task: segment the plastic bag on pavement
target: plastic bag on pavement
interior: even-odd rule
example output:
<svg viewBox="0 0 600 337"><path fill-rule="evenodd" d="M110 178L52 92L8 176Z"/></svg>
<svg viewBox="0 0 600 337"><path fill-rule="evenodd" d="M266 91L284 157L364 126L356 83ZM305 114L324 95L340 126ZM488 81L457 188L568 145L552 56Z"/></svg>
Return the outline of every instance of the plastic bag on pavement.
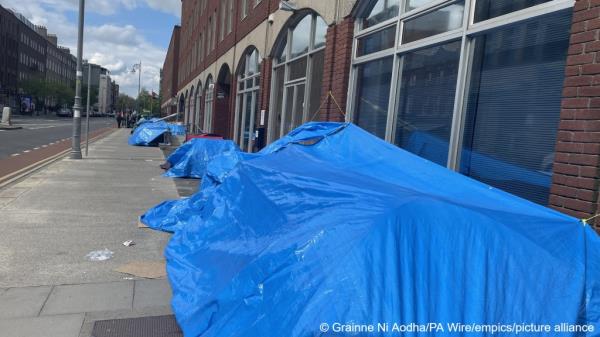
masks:
<svg viewBox="0 0 600 337"><path fill-rule="evenodd" d="M114 254L113 252L105 248L106 249L95 251L93 251L86 255L86 258L91 261L97 262L101 261L105 261L111 259Z"/></svg>

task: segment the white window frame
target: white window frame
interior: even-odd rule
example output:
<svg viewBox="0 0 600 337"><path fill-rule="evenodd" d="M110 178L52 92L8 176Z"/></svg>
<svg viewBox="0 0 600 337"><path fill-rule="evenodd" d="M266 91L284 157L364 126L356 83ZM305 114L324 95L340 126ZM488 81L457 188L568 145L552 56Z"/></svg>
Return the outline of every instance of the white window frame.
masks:
<svg viewBox="0 0 600 337"><path fill-rule="evenodd" d="M460 170L460 156L465 125L466 105L470 72L472 66L473 40L476 36L504 27L512 25L541 16L572 8L575 0L554 0L479 22L474 23L474 16L476 0L465 0L465 11L462 27L458 29L405 44L401 44L403 24L408 20L418 17L460 1L461 0L435 0L423 6L407 12L402 12L408 0L400 0L400 15L362 30L362 20L356 19L352 53L352 65L350 70L349 93L356 93L358 78L358 65L390 56L394 56L385 138L387 142L394 143L397 114L397 98L399 94L398 82L402 75L402 64L403 56L409 52L457 40L462 41L451 129L447 167L456 171ZM360 38L387 28L396 25L395 47L369 54L357 57L357 42ZM348 123L354 121L356 108L354 99L355 95L350 94L347 100L348 113L345 118Z"/></svg>
<svg viewBox="0 0 600 337"><path fill-rule="evenodd" d="M247 96L252 95L252 105L254 108L259 98L260 90L260 81L261 71L260 73L261 57L259 53L258 56L257 72L248 76L246 72L250 64L253 51L259 52L255 49L254 49L244 55L244 71L240 71L237 77L236 100L234 126L234 141L237 142L244 151L251 152L254 146L254 140L253 136L255 129L255 124L256 114L258 109L252 109L251 111L249 131L249 141L246 147L242 147L243 135L244 129L240 128L241 122L246 120L247 106ZM244 83L244 90L239 90L239 83ZM247 81L253 82L251 87L246 86Z"/></svg>
<svg viewBox="0 0 600 337"><path fill-rule="evenodd" d="M306 16L311 16L311 23L309 43L309 47L307 52L290 59L291 54L293 34L296 25L287 28L286 44L286 48L283 52L286 56L285 61L277 63L277 56L274 58L273 63L271 81L272 84L270 89L271 95L270 104L272 116L269 118L268 127L267 143L270 143L283 136L285 131L284 127L287 115L292 112L292 109L287 109L287 100L286 89L291 88L296 91L299 86L304 85L304 100L303 115L302 119L303 123L309 120L310 98L311 89L312 67L313 59L314 55L324 50L326 45L316 48L314 48L317 21L319 17L318 14L310 12L298 19L297 24L301 22ZM306 73L305 77L289 80L290 71L290 65L296 61L307 57ZM281 90L282 100L282 108L279 134L275 134L275 110L275 90ZM284 74L283 88L275 88L276 78L276 70L281 67L285 67Z"/></svg>

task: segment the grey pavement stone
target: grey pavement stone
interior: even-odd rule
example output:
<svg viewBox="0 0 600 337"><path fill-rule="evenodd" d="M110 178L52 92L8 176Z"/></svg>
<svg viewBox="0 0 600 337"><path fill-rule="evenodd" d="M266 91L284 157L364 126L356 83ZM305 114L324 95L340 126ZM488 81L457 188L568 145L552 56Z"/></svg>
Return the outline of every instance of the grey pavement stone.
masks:
<svg viewBox="0 0 600 337"><path fill-rule="evenodd" d="M14 288L7 289L3 292L0 292L0 319L22 317L33 317L38 316L52 288L53 287L48 286L38 287Z"/></svg>
<svg viewBox="0 0 600 337"><path fill-rule="evenodd" d="M168 280L164 279L160 279L158 280L141 280L135 281L134 305L134 309L140 309L152 307L166 307L170 306L171 296L171 289Z"/></svg>
<svg viewBox="0 0 600 337"><path fill-rule="evenodd" d="M3 337L38 337L78 337L84 320L84 314L75 314L73 315L68 315L50 316L30 318L24 318L0 320L0 335Z"/></svg>
<svg viewBox="0 0 600 337"><path fill-rule="evenodd" d="M0 197L0 207L6 206L7 205L11 202L15 200L16 200L16 198L2 197Z"/></svg>
<svg viewBox="0 0 600 337"><path fill-rule="evenodd" d="M61 160L37 172L17 185L0 192L12 195L23 194L1 207L0 222L0 275L0 288L65 284L95 283L121 281L126 276L113 271L118 267L133 261L148 260L163 261L163 252L170 235L165 233L137 229L138 217L154 206L165 200L179 198L172 179L162 178L159 163L145 161L163 157L159 148L127 146L128 130L118 130L90 146L90 157L79 161ZM89 252L106 248L115 253L112 259L101 263L87 261L85 257ZM137 244L133 247L123 247L122 242L132 240ZM21 183L30 187L17 189ZM35 183L28 184L29 179L35 179Z"/></svg>
<svg viewBox="0 0 600 337"><path fill-rule="evenodd" d="M0 191L0 197L5 198L17 198L22 195L29 190L30 190L30 188L18 187L10 187L10 188Z"/></svg>
<svg viewBox="0 0 600 337"><path fill-rule="evenodd" d="M51 293L40 315L51 315L100 311L107 311L127 309L132 309L134 283L130 281L124 282L115 282L92 284L87 284L56 286Z"/></svg>

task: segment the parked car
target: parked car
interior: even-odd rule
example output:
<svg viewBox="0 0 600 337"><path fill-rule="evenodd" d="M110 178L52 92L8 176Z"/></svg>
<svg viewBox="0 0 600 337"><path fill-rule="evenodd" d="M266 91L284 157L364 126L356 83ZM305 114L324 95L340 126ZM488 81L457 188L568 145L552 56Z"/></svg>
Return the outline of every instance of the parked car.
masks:
<svg viewBox="0 0 600 337"><path fill-rule="evenodd" d="M72 111L71 109L67 108L62 108L57 112L57 116L62 117L71 117L73 116Z"/></svg>

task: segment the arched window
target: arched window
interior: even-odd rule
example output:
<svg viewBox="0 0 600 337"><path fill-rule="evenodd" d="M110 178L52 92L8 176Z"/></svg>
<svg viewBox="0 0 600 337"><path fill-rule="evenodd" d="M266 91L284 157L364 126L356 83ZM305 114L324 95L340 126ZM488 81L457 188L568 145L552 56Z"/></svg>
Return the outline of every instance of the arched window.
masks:
<svg viewBox="0 0 600 337"><path fill-rule="evenodd" d="M189 95L189 107L185 121L186 126L187 130L191 132L193 127L194 114L196 101L195 100L195 87L192 85Z"/></svg>
<svg viewBox="0 0 600 337"><path fill-rule="evenodd" d="M203 126L202 131L206 133L212 133L213 104L214 106L214 85L213 81L212 76L209 75L205 87L205 92L204 99L205 97L204 115Z"/></svg>
<svg viewBox="0 0 600 337"><path fill-rule="evenodd" d="M249 152L253 152L255 137L254 139L255 121L258 110L258 104L260 88L260 69L261 59L257 49L254 48L245 53L241 60L237 73L237 86L238 86L236 102L234 139L239 145L241 149Z"/></svg>
<svg viewBox="0 0 600 337"><path fill-rule="evenodd" d="M202 107L202 84L203 83L199 82L196 89L195 96L195 107L193 125L193 132L196 133L202 130L203 130L204 125L203 124L204 121L202 112L204 111Z"/></svg>
<svg viewBox="0 0 600 337"><path fill-rule="evenodd" d="M324 63L325 41L327 30L327 25L323 19L313 12L302 17L289 19L295 21L279 34L285 34L281 39L275 54L273 70L272 105L275 117L270 119L270 125L269 142L277 139L303 123L310 120L317 111L320 105Z"/></svg>

